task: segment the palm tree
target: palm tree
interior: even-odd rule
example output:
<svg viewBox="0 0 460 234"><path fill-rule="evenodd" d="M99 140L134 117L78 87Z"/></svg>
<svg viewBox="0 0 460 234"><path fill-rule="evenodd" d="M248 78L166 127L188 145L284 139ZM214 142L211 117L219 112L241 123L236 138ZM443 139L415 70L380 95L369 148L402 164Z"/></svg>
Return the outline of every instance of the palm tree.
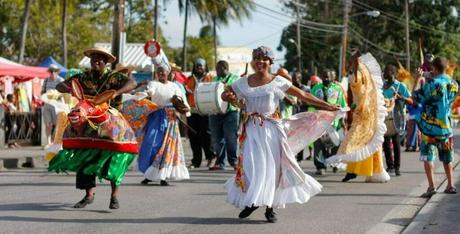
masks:
<svg viewBox="0 0 460 234"><path fill-rule="evenodd" d="M67 0L63 0L63 8L61 20L61 43L63 55L62 53L62 62L64 67L67 67L67 43L66 32L67 14Z"/></svg>
<svg viewBox="0 0 460 234"><path fill-rule="evenodd" d="M255 7L254 0L221 0L217 1L209 0L179 0L179 8L181 12L185 11L184 37L183 60L185 71L186 57L186 43L187 21L189 8L199 16L201 21L209 23L213 25L214 48L215 60L217 59L217 29L218 25L228 25L231 20L236 20L241 21L245 18L249 18L251 16L251 12Z"/></svg>
<svg viewBox="0 0 460 234"><path fill-rule="evenodd" d="M25 5L24 11L22 19L21 35L20 42L20 52L18 60L19 63L22 63L24 58L25 45L26 39L27 29L28 23L28 19L30 14L30 10L31 0L26 0Z"/></svg>

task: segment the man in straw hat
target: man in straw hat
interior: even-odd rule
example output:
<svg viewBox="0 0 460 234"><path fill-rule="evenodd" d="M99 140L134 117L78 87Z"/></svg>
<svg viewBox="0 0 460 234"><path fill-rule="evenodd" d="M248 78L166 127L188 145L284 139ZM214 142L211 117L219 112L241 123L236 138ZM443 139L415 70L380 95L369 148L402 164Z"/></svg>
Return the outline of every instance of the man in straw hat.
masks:
<svg viewBox="0 0 460 234"><path fill-rule="evenodd" d="M97 176L111 181L112 190L109 209L119 209L119 204L117 198L120 184L129 165L135 157L135 153L123 147L123 143L131 143L130 137L125 134L122 137L111 143L121 145L120 147L109 150L102 149L97 145L79 146L77 147L64 144L64 149L60 151L50 163L49 170L58 172L67 170L76 171L76 188L86 190L86 194L84 198L73 206L75 208L82 208L94 201L94 189L96 185L95 177ZM57 85L57 90L64 93L69 93L72 80L77 80L80 84L86 97L98 95L107 90L115 90L111 97L110 106L120 110L121 104L121 94L131 91L136 87L136 82L131 78L120 72L110 70L106 65L115 62L116 57L105 50L100 48L92 48L84 51L84 55L90 58L91 69L81 73L78 73ZM113 127L113 132L118 129L122 132L130 133L131 129L125 119L121 117L121 114L115 114L110 123L117 122ZM101 129L96 130L86 127L83 138L91 138L96 142L101 142ZM77 162L67 157L80 158ZM68 136L72 137L70 130ZM110 112L116 112L113 108ZM102 125L97 128L103 128ZM102 145L104 143L95 143Z"/></svg>

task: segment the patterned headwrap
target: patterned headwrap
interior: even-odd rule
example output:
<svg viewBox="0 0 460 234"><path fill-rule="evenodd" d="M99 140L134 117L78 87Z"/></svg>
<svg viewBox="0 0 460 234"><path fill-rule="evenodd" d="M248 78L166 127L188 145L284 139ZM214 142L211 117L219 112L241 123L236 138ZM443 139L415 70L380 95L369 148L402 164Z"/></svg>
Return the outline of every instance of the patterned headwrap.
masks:
<svg viewBox="0 0 460 234"><path fill-rule="evenodd" d="M259 46L259 47L253 50L252 54L253 60L260 57L264 57L269 59L271 64L275 63L274 62L274 54L272 50L268 47L264 46Z"/></svg>

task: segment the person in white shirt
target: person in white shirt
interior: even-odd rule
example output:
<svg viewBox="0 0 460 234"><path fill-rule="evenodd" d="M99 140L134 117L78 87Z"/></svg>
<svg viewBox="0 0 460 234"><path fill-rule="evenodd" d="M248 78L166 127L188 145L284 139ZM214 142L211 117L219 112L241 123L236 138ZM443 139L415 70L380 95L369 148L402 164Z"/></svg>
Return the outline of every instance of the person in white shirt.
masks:
<svg viewBox="0 0 460 234"><path fill-rule="evenodd" d="M150 97L152 102L156 103L160 108L156 111L151 113L144 128L144 133L143 140L140 147L138 163L140 171L144 173L145 178L141 184L147 184L152 181L159 181L162 186L170 185L165 179L173 179L178 180L185 179L189 179L189 174L185 162L185 157L179 130L179 113L183 114L190 115L190 108L184 93L180 89L178 85L171 81L170 70L169 66L160 65L156 67L155 76L155 80L148 83L146 92ZM181 106L174 106L172 100L173 98L184 101Z"/></svg>

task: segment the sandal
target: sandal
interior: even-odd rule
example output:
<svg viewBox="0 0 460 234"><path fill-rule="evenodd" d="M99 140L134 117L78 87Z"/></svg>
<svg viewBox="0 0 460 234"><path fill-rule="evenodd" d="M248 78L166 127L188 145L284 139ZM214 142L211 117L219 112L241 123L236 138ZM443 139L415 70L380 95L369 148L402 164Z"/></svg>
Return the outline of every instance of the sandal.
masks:
<svg viewBox="0 0 460 234"><path fill-rule="evenodd" d="M457 192L455 187L449 187L451 188L446 188L444 191L444 193L449 194L456 194Z"/></svg>
<svg viewBox="0 0 460 234"><path fill-rule="evenodd" d="M431 187L429 187L426 192L421 195L422 198L431 198L435 193L436 195L436 189Z"/></svg>

